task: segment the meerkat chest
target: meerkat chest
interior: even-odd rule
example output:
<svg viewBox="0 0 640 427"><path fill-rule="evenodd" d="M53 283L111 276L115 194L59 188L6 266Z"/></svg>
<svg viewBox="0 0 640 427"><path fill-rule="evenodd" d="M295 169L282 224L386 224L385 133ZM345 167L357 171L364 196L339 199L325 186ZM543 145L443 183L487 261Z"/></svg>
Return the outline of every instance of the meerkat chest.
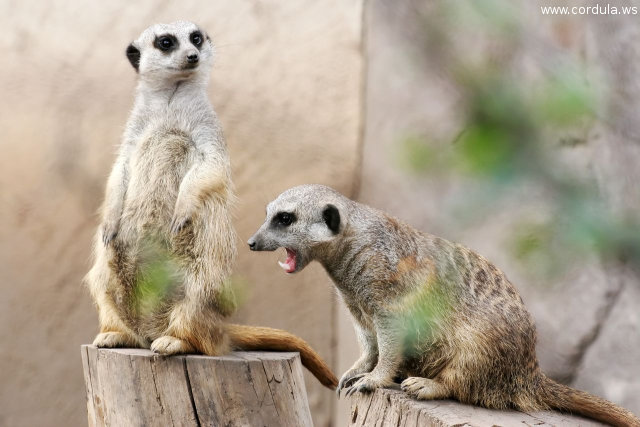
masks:
<svg viewBox="0 0 640 427"><path fill-rule="evenodd" d="M189 132L177 127L161 125L147 129L136 142L135 147L134 154L131 159L132 165L132 169L136 170L141 169L147 171L151 169L157 170L160 172L175 173L186 162L193 156L193 152L195 147Z"/></svg>
<svg viewBox="0 0 640 427"><path fill-rule="evenodd" d="M342 295L343 300L349 311L355 320L366 329L372 330L374 329L373 320L374 313L368 305L364 303L348 296Z"/></svg>
<svg viewBox="0 0 640 427"><path fill-rule="evenodd" d="M379 304L375 297L368 292L366 287L363 287L358 290L352 289L347 289L338 287L339 294L354 318L355 318L364 326L372 326L373 317L377 311Z"/></svg>
<svg viewBox="0 0 640 427"><path fill-rule="evenodd" d="M176 198L180 183L190 166L195 160L196 155L194 145L190 134L178 128L162 126L148 128L135 142L135 146L129 160L129 182L127 192L130 201L159 198L169 201Z"/></svg>

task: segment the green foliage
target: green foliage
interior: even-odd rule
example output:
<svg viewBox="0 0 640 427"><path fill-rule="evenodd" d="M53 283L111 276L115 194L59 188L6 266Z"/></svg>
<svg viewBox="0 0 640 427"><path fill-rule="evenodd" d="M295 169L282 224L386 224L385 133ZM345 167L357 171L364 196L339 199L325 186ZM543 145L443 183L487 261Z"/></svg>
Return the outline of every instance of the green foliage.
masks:
<svg viewBox="0 0 640 427"><path fill-rule="evenodd" d="M184 281L183 275L179 261L171 252L169 243L160 236L149 234L143 239L137 261L137 272L136 285L133 290L134 296L132 303L135 309L142 316L146 316L163 309L163 303L168 301L175 292L179 291ZM215 296L218 309L224 315L230 315L246 300L247 292L247 285L246 280L239 276L232 276L219 286L218 291Z"/></svg>
<svg viewBox="0 0 640 427"><path fill-rule="evenodd" d="M428 171L437 166L437 154L433 148L429 145L424 143L422 138L415 136L410 136L402 141L402 148L399 152L399 160L400 166L414 173L420 173Z"/></svg>
<svg viewBox="0 0 640 427"><path fill-rule="evenodd" d="M424 18L425 47L431 65L435 64L460 95L463 112L462 131L455 141L437 141L411 136L401 141L402 163L409 171L427 176L450 176L454 170L473 192L484 188L483 197L464 196L468 212L478 212L485 208L473 204L498 205L501 198L523 183L544 190L548 217L543 220L524 219L515 229L510 244L514 257L539 274L546 275L560 274L567 267L584 259L587 253L595 253L605 260L629 260L640 266L640 222L635 218L621 218L608 209L594 185L566 171L558 157L559 144L551 144L549 136L582 129L592 121L601 102L599 89L586 84L587 79L579 64L564 57L558 62L556 57L544 62L537 73L522 74L522 62L513 61L527 53L528 47L522 44L525 32L517 14L505 1L491 0L479 2L444 2L439 13L432 11ZM484 57L471 55L460 39L489 40L498 52ZM586 138L572 138L572 144L586 143Z"/></svg>
<svg viewBox="0 0 640 427"><path fill-rule="evenodd" d="M414 291L397 304L400 308L398 317L394 319L398 324L398 329L403 331L405 340L407 354L422 355L425 349L419 347L432 343L446 319L447 315L451 313L451 306L446 289L447 283L443 282L436 276L432 274L425 275L416 279L420 282L416 284Z"/></svg>
<svg viewBox="0 0 640 427"><path fill-rule="evenodd" d="M220 291L217 296L217 302L220 312L224 315L230 315L234 313L239 306L243 305L247 298L248 294L248 282L242 277L238 275L234 275L222 284Z"/></svg>
<svg viewBox="0 0 640 427"><path fill-rule="evenodd" d="M558 72L556 78L548 81L538 90L534 90L534 95L532 101L532 111L536 113L538 122L543 125L548 124L556 126L571 126L592 115L593 110L597 104L597 97L595 91L580 82L579 78L574 75L570 69L565 72Z"/></svg>
<svg viewBox="0 0 640 427"><path fill-rule="evenodd" d="M147 236L143 241L139 256L139 266L136 283L134 290L135 294L134 303L137 307L139 313L143 316L149 315L162 307L162 302L166 300L179 282L181 278L177 262L171 255L167 243L160 238L155 236Z"/></svg>

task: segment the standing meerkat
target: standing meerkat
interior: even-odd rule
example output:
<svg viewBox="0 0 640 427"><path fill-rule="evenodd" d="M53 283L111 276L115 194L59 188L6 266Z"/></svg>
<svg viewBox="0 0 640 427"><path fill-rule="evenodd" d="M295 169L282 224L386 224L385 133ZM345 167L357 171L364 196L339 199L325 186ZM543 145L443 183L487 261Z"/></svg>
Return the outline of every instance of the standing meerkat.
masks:
<svg viewBox="0 0 640 427"><path fill-rule="evenodd" d="M117 159L107 183L101 223L94 241L94 264L85 279L98 310L100 330L93 343L99 347L144 347L165 355L196 352L218 356L234 349L300 351L302 363L325 385L334 389L338 380L317 354L300 338L276 329L227 324L223 320L236 309L229 279L236 254L236 237L232 223L231 208L234 199L229 158L220 125L207 97L207 88L213 57L213 46L208 35L192 22L177 22L170 24L157 24L146 29L126 50L126 56L139 75L134 107L127 123ZM161 265L162 278L157 277L157 263ZM149 260L150 246L156 253Z"/></svg>
<svg viewBox="0 0 640 427"><path fill-rule="evenodd" d="M541 373L536 356L536 333L534 323L517 291L504 274L486 259L461 245L418 231L380 211L348 199L331 188L319 185L303 185L285 191L267 206L267 216L264 223L248 242L251 250L274 250L281 247L286 249L287 261L279 263L288 274L298 272L313 260L319 261L330 275L352 316L362 355L341 378L337 390L369 392L379 387L392 386L396 377L405 378L400 387L413 398L426 400L454 398L462 402L490 408L529 411L552 409L575 413L618 426L640 426L640 420L628 411L605 400L555 382Z"/></svg>

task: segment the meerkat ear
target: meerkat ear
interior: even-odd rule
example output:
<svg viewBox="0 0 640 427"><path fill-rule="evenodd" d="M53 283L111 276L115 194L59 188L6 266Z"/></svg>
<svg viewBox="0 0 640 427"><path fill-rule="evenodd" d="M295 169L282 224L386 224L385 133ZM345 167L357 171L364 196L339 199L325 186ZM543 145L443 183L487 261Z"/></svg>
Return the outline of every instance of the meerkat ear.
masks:
<svg viewBox="0 0 640 427"><path fill-rule="evenodd" d="M324 207L323 213L323 219L330 230L335 234L339 233L340 224L341 220L339 211L334 205L329 204Z"/></svg>
<svg viewBox="0 0 640 427"><path fill-rule="evenodd" d="M135 68L136 72L140 71L139 70L139 67L141 54L140 50L132 43L127 47L126 51L126 55L132 66Z"/></svg>

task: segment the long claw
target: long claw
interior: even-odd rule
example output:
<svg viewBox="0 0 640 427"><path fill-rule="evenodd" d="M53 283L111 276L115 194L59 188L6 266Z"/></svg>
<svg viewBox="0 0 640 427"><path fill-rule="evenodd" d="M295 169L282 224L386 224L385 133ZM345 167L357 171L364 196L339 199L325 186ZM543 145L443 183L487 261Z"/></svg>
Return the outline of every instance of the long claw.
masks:
<svg viewBox="0 0 640 427"><path fill-rule="evenodd" d="M358 390L359 387L358 384L360 381L360 379L357 379L359 380L349 386L345 393L345 397L349 397L353 395L354 392ZM358 378L360 378L365 375L362 375Z"/></svg>
<svg viewBox="0 0 640 427"><path fill-rule="evenodd" d="M337 398L340 399L341 395L341 391L344 389L348 389L350 384L352 384L357 380L358 380L363 377L367 373L360 373L362 374L358 374L346 379L341 379L336 390Z"/></svg>
<svg viewBox="0 0 640 427"><path fill-rule="evenodd" d="M111 241L115 238L116 234L117 233L112 233L110 234L103 234L103 242L105 246L108 246Z"/></svg>
<svg viewBox="0 0 640 427"><path fill-rule="evenodd" d="M345 390L345 398L348 398L350 395L351 387L347 387Z"/></svg>
<svg viewBox="0 0 640 427"><path fill-rule="evenodd" d="M348 383L354 382L354 381L358 380L366 375L366 373L361 373L354 376L348 380Z"/></svg>
<svg viewBox="0 0 640 427"><path fill-rule="evenodd" d="M350 397L357 391L357 387L354 385L349 388L345 394L346 397Z"/></svg>
<svg viewBox="0 0 640 427"><path fill-rule="evenodd" d="M171 226L171 231L175 234L179 232L190 222L190 218L185 218L181 220L175 219L173 220Z"/></svg>
<svg viewBox="0 0 640 427"><path fill-rule="evenodd" d="M102 226L102 239L104 246L108 246L111 241L115 238L118 233L118 227L108 224Z"/></svg>

